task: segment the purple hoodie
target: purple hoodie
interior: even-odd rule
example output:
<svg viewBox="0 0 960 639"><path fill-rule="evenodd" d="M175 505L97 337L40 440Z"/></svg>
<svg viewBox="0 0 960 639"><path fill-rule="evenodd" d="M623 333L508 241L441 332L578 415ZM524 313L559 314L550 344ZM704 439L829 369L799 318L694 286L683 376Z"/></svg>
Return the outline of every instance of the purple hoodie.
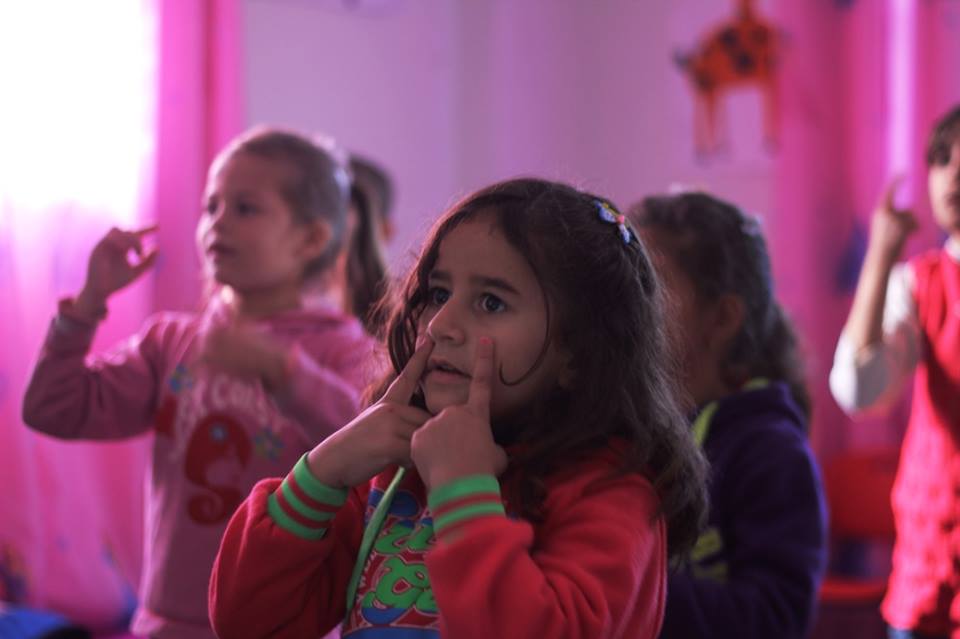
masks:
<svg viewBox="0 0 960 639"><path fill-rule="evenodd" d="M806 421L783 383L774 383L762 388L745 391L720 400L703 447L711 466L709 522L689 560L670 573L665 620L660 638L682 638L804 638L810 627L827 559L827 512L819 471L806 437Z"/></svg>

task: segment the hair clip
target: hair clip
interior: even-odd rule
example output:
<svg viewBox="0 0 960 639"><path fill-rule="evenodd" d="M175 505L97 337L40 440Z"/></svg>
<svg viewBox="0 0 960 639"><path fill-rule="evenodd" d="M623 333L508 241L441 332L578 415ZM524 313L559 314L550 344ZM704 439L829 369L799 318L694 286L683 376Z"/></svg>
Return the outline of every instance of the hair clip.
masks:
<svg viewBox="0 0 960 639"><path fill-rule="evenodd" d="M627 227L625 216L612 207L609 203L601 200L594 200L596 206L598 210L599 216L603 221L617 225L620 234L624 244L629 244L632 237L632 231Z"/></svg>
<svg viewBox="0 0 960 639"><path fill-rule="evenodd" d="M763 220L759 216L753 215L741 210L743 217L740 227L742 232L746 235L752 237L758 237L762 238Z"/></svg>

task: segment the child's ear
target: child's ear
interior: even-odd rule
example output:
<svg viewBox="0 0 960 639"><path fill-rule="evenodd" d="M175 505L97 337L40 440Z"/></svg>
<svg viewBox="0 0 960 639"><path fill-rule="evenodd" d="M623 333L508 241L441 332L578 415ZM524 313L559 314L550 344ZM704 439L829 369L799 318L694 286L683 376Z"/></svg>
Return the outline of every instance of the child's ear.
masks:
<svg viewBox="0 0 960 639"><path fill-rule="evenodd" d="M380 222L380 229L382 238L385 243L390 243L395 235L395 229L392 219L382 218Z"/></svg>
<svg viewBox="0 0 960 639"><path fill-rule="evenodd" d="M325 220L315 220L305 226L304 240L302 245L303 255L308 262L320 256L326 249L332 235L329 223Z"/></svg>
<svg viewBox="0 0 960 639"><path fill-rule="evenodd" d="M724 294L715 302L713 332L715 345L724 350L739 332L744 322L746 309L742 297L732 294Z"/></svg>

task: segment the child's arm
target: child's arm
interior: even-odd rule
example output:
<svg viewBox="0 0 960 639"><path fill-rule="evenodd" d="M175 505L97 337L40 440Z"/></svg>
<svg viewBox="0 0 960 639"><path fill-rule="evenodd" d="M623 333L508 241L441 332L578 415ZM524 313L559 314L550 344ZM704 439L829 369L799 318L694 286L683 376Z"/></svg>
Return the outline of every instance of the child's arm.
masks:
<svg viewBox="0 0 960 639"><path fill-rule="evenodd" d="M133 436L149 429L156 409L162 356L160 343L174 327L158 322L151 323L139 334L109 351L87 358L96 325L77 319L72 300L65 300L60 307L60 313L53 321L32 373L23 401L22 412L24 423L38 431L63 439L119 439Z"/></svg>
<svg viewBox="0 0 960 639"><path fill-rule="evenodd" d="M527 639L630 637L653 639L661 627L666 593L666 532L662 520L652 521L657 501L649 484L637 475L630 475L611 480L598 480L592 487L557 501L563 504L535 529L529 522L508 519L504 514L496 480L491 476L474 476L445 485L430 493L437 545L427 554L426 563L440 616L442 635L464 639L493 637Z"/></svg>
<svg viewBox="0 0 960 639"><path fill-rule="evenodd" d="M364 491L333 490L322 485L310 476L303 458L285 480L270 479L259 482L228 524L212 572L209 589L209 611L214 630L221 639L276 636L285 637L318 637L335 627L343 618L346 608L346 589L358 551L362 532Z"/></svg>
<svg viewBox="0 0 960 639"><path fill-rule="evenodd" d="M273 386L272 393L281 409L303 426L309 441L321 441L351 420L359 410L362 385L319 363L299 346L295 346L285 353L284 365Z"/></svg>
<svg viewBox="0 0 960 639"><path fill-rule="evenodd" d="M480 338L466 404L447 407L413 434L411 455L428 489L437 545L427 553L426 563L440 616L442 635L459 638L551 638L655 637L662 621L665 592L666 536L663 522L652 523L658 502L648 482L635 473L609 479L617 464L597 469L567 469L571 474L568 487L554 487L547 521L537 527L506 518L496 476L508 466L504 452L493 440L489 417L494 348L490 338Z"/></svg>
<svg viewBox="0 0 960 639"><path fill-rule="evenodd" d="M916 218L911 211L897 209L893 201L898 181L893 181L888 187L882 201L873 214L871 221L871 230L866 254L851 309L844 330L854 349L858 352L881 341L883 336L882 325L886 291L891 270L900 258L907 237L917 229Z"/></svg>
<svg viewBox="0 0 960 639"><path fill-rule="evenodd" d="M212 574L209 593L209 610L214 628L220 638L260 636L313 637L324 633L342 620L346 609L346 590L361 540L366 490L348 490L344 487L363 485L389 465L409 463L410 436L430 415L409 405L432 348L430 341L420 344L408 364L379 401L304 456L282 484L277 479L260 482L229 523Z"/></svg>
<svg viewBox="0 0 960 639"><path fill-rule="evenodd" d="M202 358L204 362L237 377L259 380L277 402L279 408L303 427L305 439L313 444L321 441L353 418L358 412L360 384L343 376L331 368L320 364L299 344L286 345L246 324L234 323L212 329L205 335Z"/></svg>
<svg viewBox="0 0 960 639"><path fill-rule="evenodd" d="M110 230L91 251L84 288L76 298L63 301L47 335L24 398L22 411L24 422L37 430L62 438L111 439L133 436L149 428L156 402L159 327L155 325L113 351L84 362L98 323L106 314L106 302L110 295L134 281L150 268L156 257L156 251L143 252L142 238L156 229L151 227L136 231ZM132 252L140 257L132 262L127 255Z"/></svg>
<svg viewBox="0 0 960 639"><path fill-rule="evenodd" d="M831 372L831 388L839 404L849 412L880 405L893 396L916 364L918 337L915 322L915 309L912 301L909 270L897 265L907 238L918 226L912 211L896 209L893 198L897 182L889 184L886 194L872 217L869 243L849 316L837 347L834 368Z"/></svg>
<svg viewBox="0 0 960 639"><path fill-rule="evenodd" d="M695 637L706 639L761 637L800 639L809 631L826 562L826 514L817 468L801 434L791 424L789 433L768 431L749 438L748 448L726 465L731 471L717 478L724 483L714 489L717 527L705 531L707 541L699 543L694 555L702 554L701 563L670 574L663 639ZM715 552L720 559L710 561Z"/></svg>

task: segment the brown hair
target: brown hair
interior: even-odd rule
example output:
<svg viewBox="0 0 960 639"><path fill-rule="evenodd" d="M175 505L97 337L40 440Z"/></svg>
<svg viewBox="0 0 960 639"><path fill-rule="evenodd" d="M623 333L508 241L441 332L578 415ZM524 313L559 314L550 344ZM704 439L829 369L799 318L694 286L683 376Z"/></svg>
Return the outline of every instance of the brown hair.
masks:
<svg viewBox="0 0 960 639"><path fill-rule="evenodd" d="M742 377L762 377L787 382L795 400L806 417L810 417L811 401L805 379L796 336L792 325L774 296L770 261L765 240L755 219L747 216L735 206L705 193L693 192L676 195L648 197L632 207L627 215L636 226L663 233L669 241L666 248L675 262L694 284L699 298L709 303L728 293L740 297L745 307L744 320L739 332L732 340L723 363L723 373L727 383L736 386L748 381Z"/></svg>
<svg viewBox="0 0 960 639"><path fill-rule="evenodd" d="M947 164L950 159L951 148L960 138L960 105L956 105L938 119L931 131L927 144L926 159L928 167Z"/></svg>
<svg viewBox="0 0 960 639"><path fill-rule="evenodd" d="M368 160L354 156L349 160L352 177L350 200L357 217L351 236L347 239L346 272L346 310L360 319L369 334L379 335L386 320L385 308L380 304L388 288L387 270L378 229L383 219L389 219L392 205L392 183L385 170Z"/></svg>
<svg viewBox="0 0 960 639"><path fill-rule="evenodd" d="M330 230L330 239L322 254L306 265L304 279L322 272L332 265L342 246L345 226L349 181L346 169L330 145L313 141L297 133L275 128L257 127L246 132L231 142L218 156L217 163L240 152L282 163L289 168L288 177L281 186L281 195L292 211L296 222L307 224L319 219L328 223Z"/></svg>
<svg viewBox="0 0 960 639"><path fill-rule="evenodd" d="M507 424L493 424L495 432L510 432L511 468L515 468L521 514L536 520L543 502L546 476L617 440L626 441L625 469L643 473L651 479L661 500L661 513L667 521L671 554L690 548L698 533L706 512L705 461L691 438L679 405L664 332L660 286L646 252L631 231L626 241L617 225L603 220L599 213L601 198L559 183L536 179L514 179L483 188L454 205L435 225L418 260L404 282L385 332L394 371L379 389L403 369L414 349L420 316L428 299L428 279L437 259L440 243L454 227L478 216L490 216L512 247L529 262L548 300L547 340L556 340L570 356L575 377L571 391L557 386Z"/></svg>

